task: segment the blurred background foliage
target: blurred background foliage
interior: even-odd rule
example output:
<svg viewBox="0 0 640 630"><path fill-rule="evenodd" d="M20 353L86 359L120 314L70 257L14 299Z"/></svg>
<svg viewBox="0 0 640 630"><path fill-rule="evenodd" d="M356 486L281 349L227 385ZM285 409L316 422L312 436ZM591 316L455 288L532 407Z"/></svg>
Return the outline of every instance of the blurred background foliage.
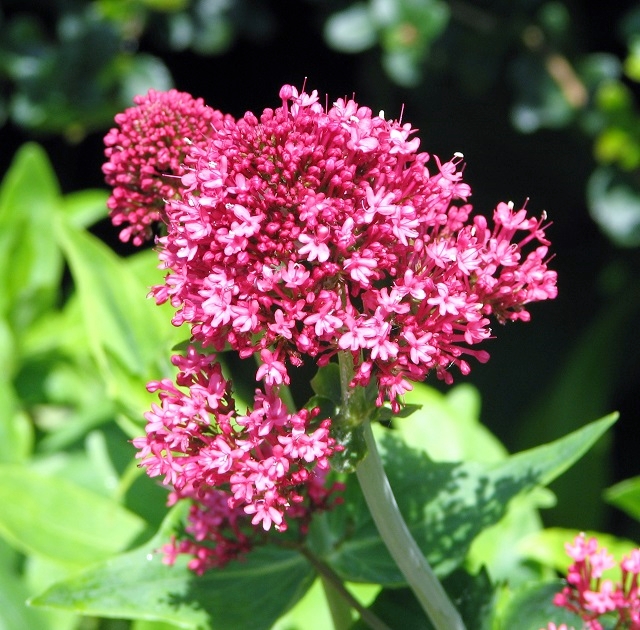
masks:
<svg viewBox="0 0 640 630"><path fill-rule="evenodd" d="M542 515L549 525L606 530L640 541L639 524L603 503L602 490L615 482L638 474L640 339L635 324L640 312L640 106L640 5L632 2L603 3L569 0L163 0L4 0L0 1L0 174L6 170L16 149L29 139L44 145L64 194L101 187L102 139L117 112L131 105L133 95L172 86L204 98L209 105L237 116L277 104L278 88L284 83L303 84L333 99L354 94L359 102L417 126L424 150L447 158L459 150L467 158L466 178L473 188L475 210L487 213L503 199L549 215L561 296L554 303L534 306L532 323L496 329L497 341L487 344L493 359L487 366L475 366L469 380L483 392L483 420L512 451L553 439L614 409L623 414L612 437L554 485L560 502ZM91 230L121 254L132 254L103 215ZM35 412L46 394L28 390L24 383L15 385Z"/></svg>

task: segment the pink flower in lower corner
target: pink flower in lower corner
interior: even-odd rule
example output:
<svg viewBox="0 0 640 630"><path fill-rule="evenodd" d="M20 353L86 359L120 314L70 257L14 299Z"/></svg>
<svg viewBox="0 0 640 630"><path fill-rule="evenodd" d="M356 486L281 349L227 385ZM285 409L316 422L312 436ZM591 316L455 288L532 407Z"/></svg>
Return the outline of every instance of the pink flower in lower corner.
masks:
<svg viewBox="0 0 640 630"><path fill-rule="evenodd" d="M599 630L603 627L599 619L605 615L614 615L618 622L617 627L629 630L640 630L640 596L638 580L640 573L640 549L634 549L629 556L625 556L619 564L622 574L622 580L618 582L602 578L604 571L614 568L618 564L605 548L601 548L596 538L592 537L588 539L582 532L572 542L565 545L568 555L574 560L568 569L567 580L568 586L555 596L554 603L575 613L585 622L585 627L591 630Z"/></svg>

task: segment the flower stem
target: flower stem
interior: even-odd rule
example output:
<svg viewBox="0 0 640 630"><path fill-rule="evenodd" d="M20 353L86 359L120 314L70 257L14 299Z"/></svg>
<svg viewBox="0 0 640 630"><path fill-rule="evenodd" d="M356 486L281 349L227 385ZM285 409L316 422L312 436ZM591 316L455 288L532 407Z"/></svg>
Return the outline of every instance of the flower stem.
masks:
<svg viewBox="0 0 640 630"><path fill-rule="evenodd" d="M344 611L344 607L337 604L335 595L339 595L342 600L348 603L350 607L358 612L362 620L373 630L391 630L388 626L372 612L363 606L345 587L337 574L325 563L305 546L301 545L299 550L314 568L321 577L323 586L328 600L336 629L343 627ZM345 627L350 627L351 623Z"/></svg>
<svg viewBox="0 0 640 630"><path fill-rule="evenodd" d="M356 470L357 477L376 526L386 546L436 630L464 630L464 624L458 612L453 605L413 537L403 519L383 468L369 421L365 421L364 434L368 450L367 456L361 461Z"/></svg>
<svg viewBox="0 0 640 630"><path fill-rule="evenodd" d="M356 469L356 474L370 512L382 539L395 562L436 630L465 630L464 623L411 534L400 512L384 469L372 431L369 419L364 418L362 424L367 453ZM338 354L339 360L343 414L349 417L349 406L357 406L358 394L364 394L349 386L353 376L353 357L348 353L342 352Z"/></svg>

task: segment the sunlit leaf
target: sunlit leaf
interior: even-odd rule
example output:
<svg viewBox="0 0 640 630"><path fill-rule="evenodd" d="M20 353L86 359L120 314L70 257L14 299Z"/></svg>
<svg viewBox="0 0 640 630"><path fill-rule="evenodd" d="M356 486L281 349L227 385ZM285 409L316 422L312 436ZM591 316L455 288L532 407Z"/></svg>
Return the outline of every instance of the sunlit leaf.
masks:
<svg viewBox="0 0 640 630"><path fill-rule="evenodd" d="M548 484L578 460L614 422L617 416L613 415L591 424L557 441L513 455L507 459L493 464L434 462L422 452L410 447L397 437L394 431L378 427L378 439L386 471L402 514L414 538L438 575L446 575L462 563L471 544L479 533L502 518L511 499L538 486ZM326 555L328 560L344 579L396 586L403 584L404 579L382 543L358 485L352 477L348 480L345 502L327 516L337 540L341 540L341 532L350 531L354 534Z"/></svg>
<svg viewBox="0 0 640 630"><path fill-rule="evenodd" d="M3 279L3 289L0 293L0 313L5 313L12 327L18 331L23 331L55 303L62 272L62 257L55 239L51 238L54 220L60 205L60 194L56 177L45 153L39 145L31 143L23 146L17 153L0 187L0 274Z"/></svg>
<svg viewBox="0 0 640 630"><path fill-rule="evenodd" d="M407 444L414 448L423 449L434 461L465 461L494 462L506 458L508 451L491 432L480 423L480 396L478 391L470 385L459 385L451 389L446 395L424 384L416 383L413 390L404 395L405 402L421 406L408 417L396 420L394 426Z"/></svg>
<svg viewBox="0 0 640 630"><path fill-rule="evenodd" d="M0 463L19 463L25 461L32 452L34 440L34 432L33 423L23 408L17 395L11 384L0 378Z"/></svg>
<svg viewBox="0 0 640 630"><path fill-rule="evenodd" d="M636 520L640 521L640 477L633 477L635 478L625 480L607 489L604 495L606 501L624 511Z"/></svg>
<svg viewBox="0 0 640 630"><path fill-rule="evenodd" d="M203 576L196 576L186 567L186 558L180 558L173 567L163 564L158 549L169 541L185 514L184 504L170 513L157 536L143 547L97 565L55 585L30 601L32 605L76 611L81 614L117 618L156 620L172 623L179 627L207 630L268 630L275 621L304 595L315 577L315 573L302 555L294 551L268 547L253 551L243 562L233 562L222 569L210 571Z"/></svg>
<svg viewBox="0 0 640 630"><path fill-rule="evenodd" d="M501 608L497 628L516 628L520 630L539 630L547 627L550 621L554 621L558 627L564 622L570 628L583 628L582 620L577 616L566 609L557 607L553 603L553 596L561 591L564 583L559 580L553 582L524 585L511 597L506 605Z"/></svg>
<svg viewBox="0 0 640 630"><path fill-rule="evenodd" d="M106 202L109 195L105 190L89 189L79 191L63 196L62 210L71 225L80 228L88 228L107 215L107 211Z"/></svg>
<svg viewBox="0 0 640 630"><path fill-rule="evenodd" d="M164 313L145 297L149 288L128 270L126 262L118 257L98 239L87 233L74 229L61 221L57 226L57 234L66 255L77 288L84 324L92 353L104 372L111 380L110 385L115 395L124 395L139 389L144 393L144 380L159 376L158 370L159 362L164 360L166 344L173 343L167 339L174 335Z"/></svg>
<svg viewBox="0 0 640 630"><path fill-rule="evenodd" d="M15 574L10 572L0 565L0 628L6 630L36 628L40 630L48 630L52 627L47 623L47 611L36 610L25 605L29 592L23 581Z"/></svg>
<svg viewBox="0 0 640 630"><path fill-rule="evenodd" d="M0 513L0 534L13 545L25 552L37 554L67 564L84 565L105 558L127 547L144 528L145 524L141 519L114 502L57 477L47 476L34 472L25 466L1 465L0 472L3 482L0 486L0 504L4 505Z"/></svg>

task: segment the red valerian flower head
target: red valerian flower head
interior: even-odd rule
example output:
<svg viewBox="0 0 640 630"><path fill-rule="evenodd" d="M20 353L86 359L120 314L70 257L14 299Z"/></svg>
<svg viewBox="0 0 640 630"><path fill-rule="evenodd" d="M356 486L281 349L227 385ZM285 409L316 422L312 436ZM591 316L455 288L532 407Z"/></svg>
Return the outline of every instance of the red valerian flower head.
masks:
<svg viewBox="0 0 640 630"><path fill-rule="evenodd" d="M573 542L565 545L566 551L573 561L568 570L567 579L568 586L555 596L554 604L576 613L586 623L585 627L595 630L601 630L603 626L599 620L604 614L616 614L619 624L615 627L623 627L632 630L640 630L640 592L639 588L640 564L640 549L635 549L619 563L622 575L621 581L615 583L610 579L603 579L603 572L614 567L618 564L605 548L600 547L596 538L587 539L584 533L580 533Z"/></svg>
<svg viewBox="0 0 640 630"><path fill-rule="evenodd" d="M501 202L493 212L493 226L481 215L471 218L470 188L462 179L460 154L446 163L418 151L419 143L410 124L391 121L350 100L339 99L326 112L315 91L309 94L287 85L280 90L281 107L265 110L259 118L251 113L213 129L205 144L191 145L185 159L181 195L166 205L167 235L159 239L161 260L170 271L165 284L152 290L158 302L169 300L177 309L174 324L189 323L194 340L217 351L229 346L245 357L268 349L268 367L261 367L258 376L268 382L287 382L286 365L299 365L305 355L324 365L339 351L352 353L355 367L354 385L365 385L375 377L379 390L378 405L387 400L397 409L400 395L432 371L449 383L453 364L465 375L471 370L466 356L486 361L489 354L474 347L491 336L490 316L500 321L529 319L526 304L556 297L556 273L547 268L548 252L544 220L527 217L527 211Z"/></svg>
<svg viewBox="0 0 640 630"><path fill-rule="evenodd" d="M121 240L125 242L132 240L134 245L140 245L152 236L151 224L164 219L164 209L166 202L178 196L182 186L180 179L184 159L191 143L197 146L205 146L213 130L231 118L205 105L202 99L194 99L191 95L173 90L162 92L151 90L146 95L134 97L135 106L116 116L115 120L117 127L112 128L104 138L107 162L102 166L107 184L113 187L113 192L107 203L112 221L116 226L126 224L120 233Z"/></svg>

